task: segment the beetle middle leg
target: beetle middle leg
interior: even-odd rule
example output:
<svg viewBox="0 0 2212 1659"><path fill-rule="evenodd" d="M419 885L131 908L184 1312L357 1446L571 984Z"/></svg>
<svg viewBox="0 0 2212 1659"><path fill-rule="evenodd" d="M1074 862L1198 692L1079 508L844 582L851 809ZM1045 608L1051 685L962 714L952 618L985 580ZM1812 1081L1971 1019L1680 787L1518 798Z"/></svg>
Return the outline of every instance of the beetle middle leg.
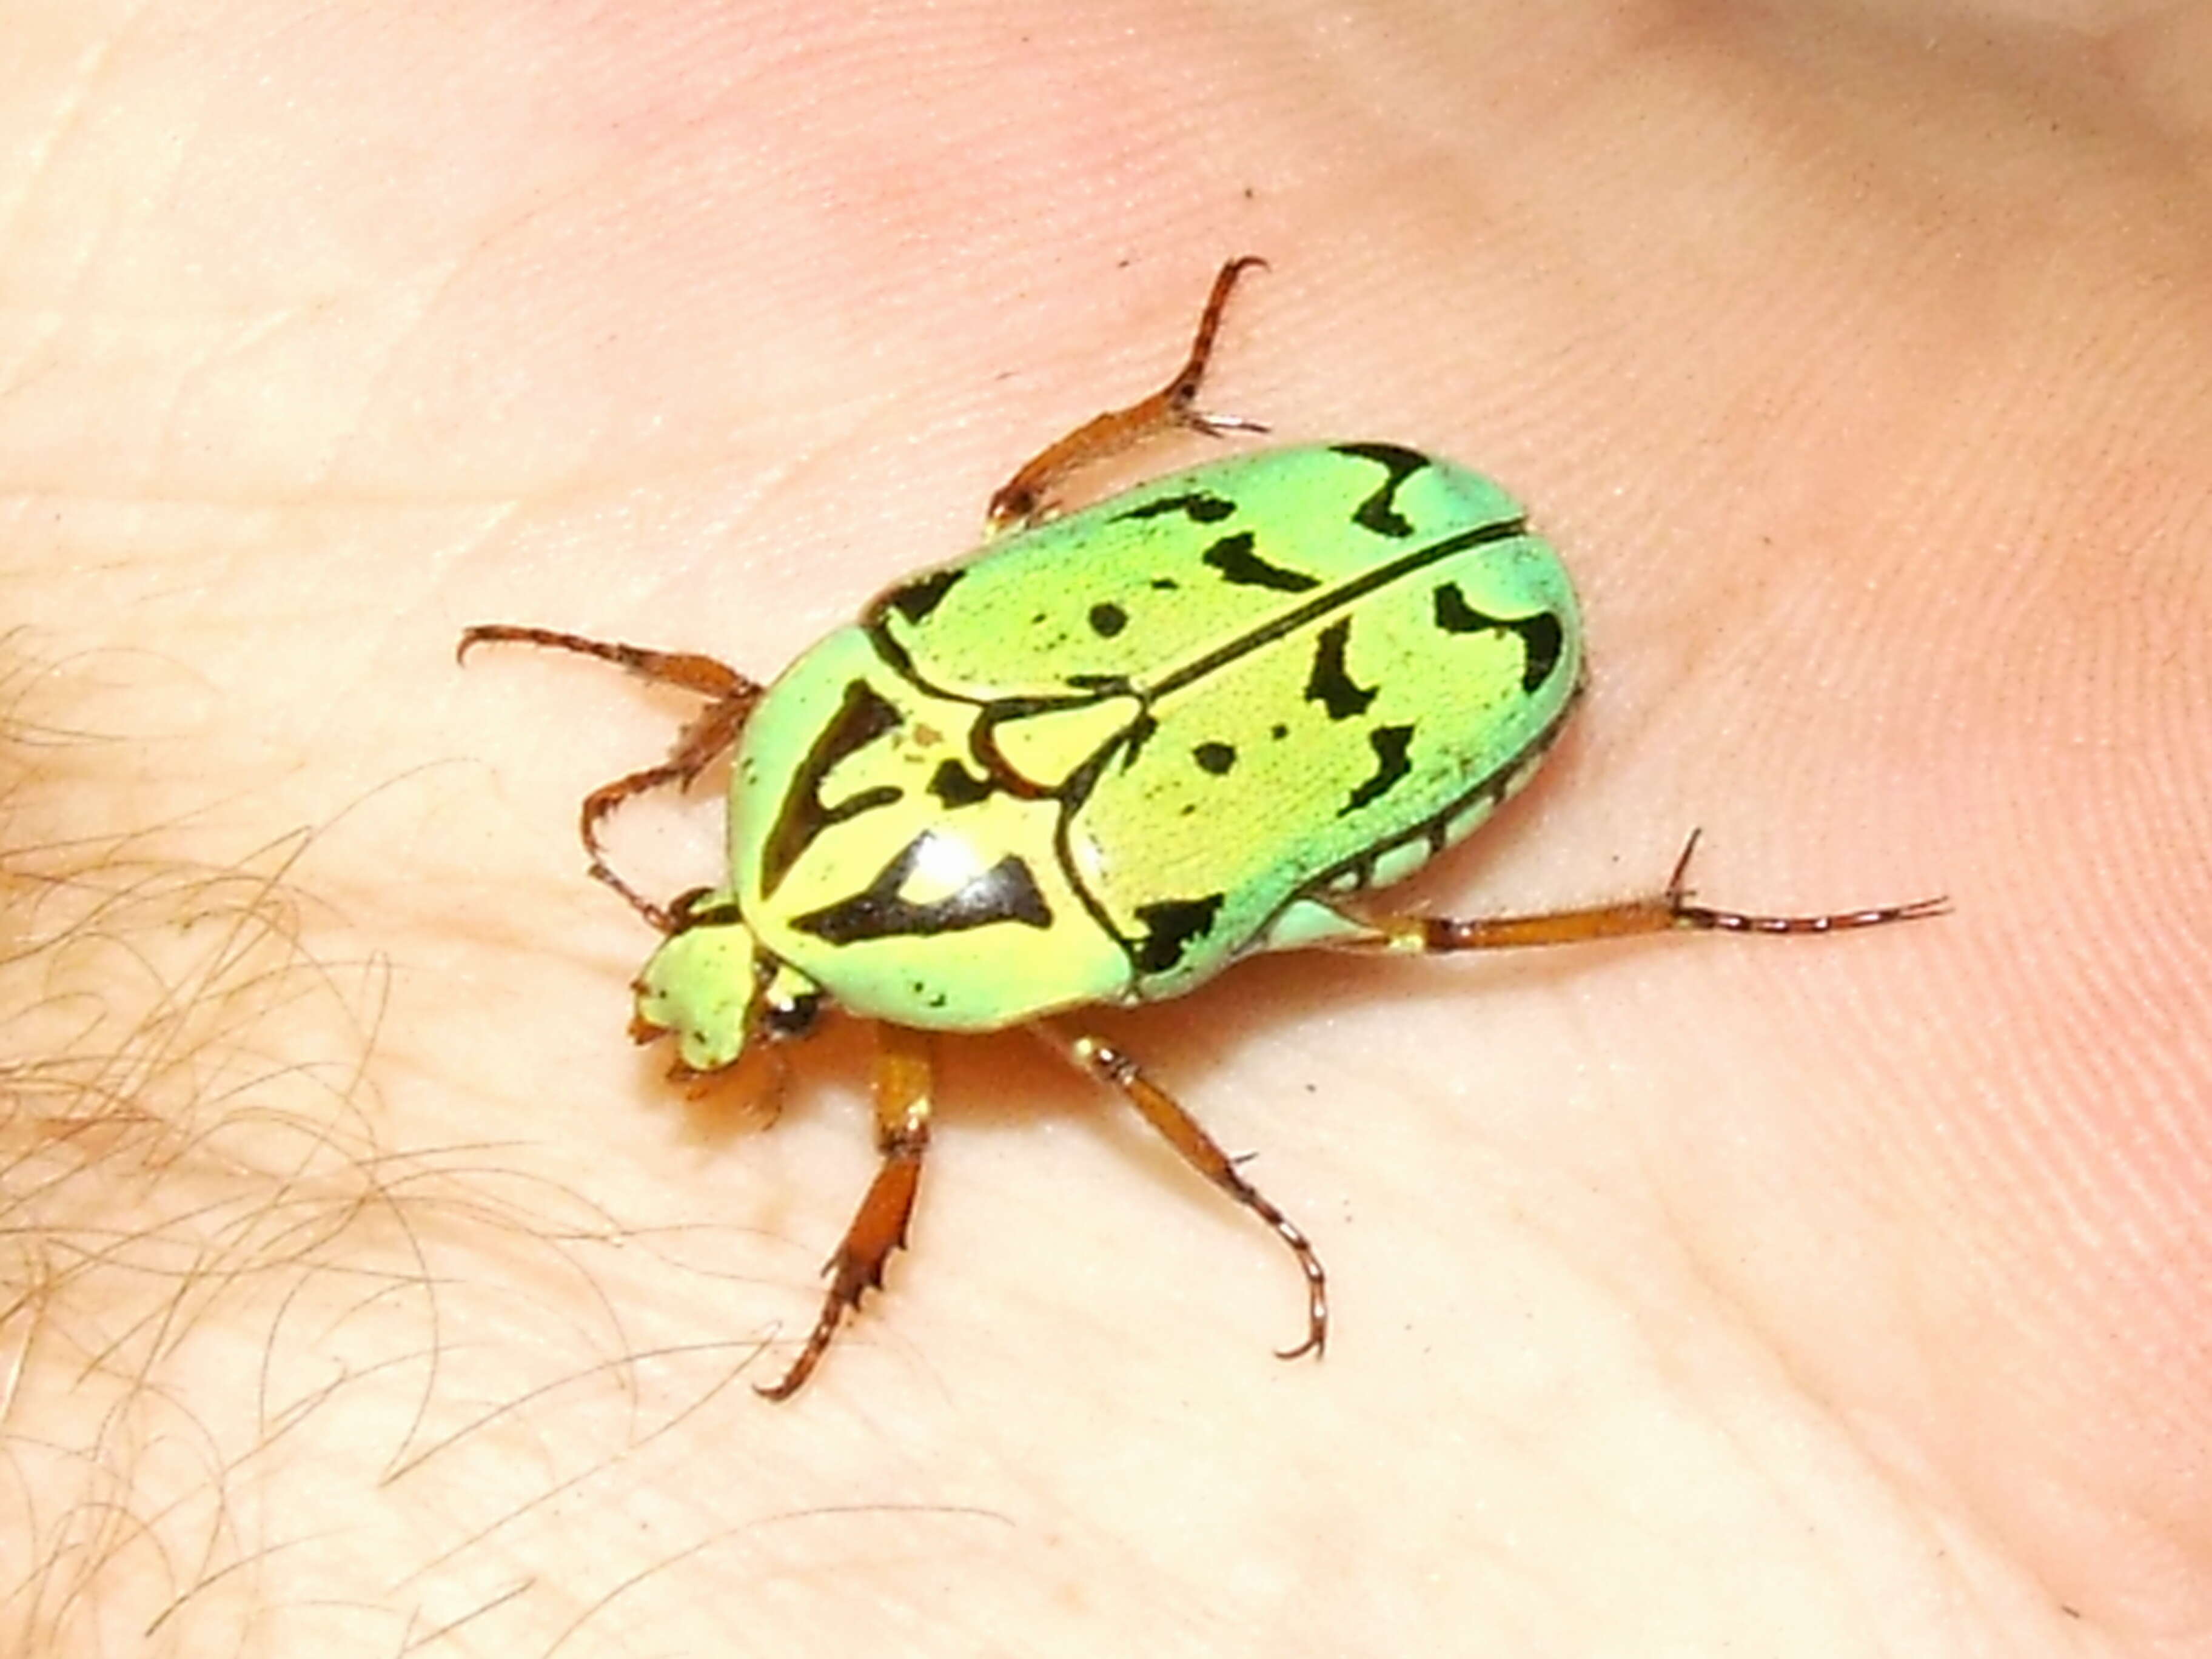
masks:
<svg viewBox="0 0 2212 1659"><path fill-rule="evenodd" d="M1361 925L1369 931L1331 948L1381 950L1421 954L1576 943L1674 931L1808 935L1843 932L1942 915L1950 907L1944 896L1838 913L1784 915L1747 913L1692 904L1686 878L1699 836L1692 830L1663 889L1627 900L1523 915L1466 919L1413 915L1366 919Z"/></svg>
<svg viewBox="0 0 2212 1659"><path fill-rule="evenodd" d="M665 762L629 774L592 791L580 804L579 828L591 875L614 890L660 933L672 933L675 922L667 908L643 897L624 881L607 861L598 836L602 823L614 809L634 796L671 784L687 788L704 769L732 747L764 688L715 659L696 653L665 652L525 625L483 624L464 629L455 657L464 662L470 649L483 643L519 643L586 655L615 664L652 683L678 687L708 699L708 706L681 728Z"/></svg>
<svg viewBox="0 0 2212 1659"><path fill-rule="evenodd" d="M1286 1360L1310 1352L1319 1356L1325 1347L1328 1322L1325 1271L1316 1250L1302 1231L1243 1176L1237 1164L1178 1102L1150 1080L1130 1056L1096 1036L1066 1033L1046 1023L1026 1028L1079 1070L1121 1092L1189 1165L1265 1222L1294 1255L1307 1283L1308 1323L1305 1339L1292 1348L1277 1351Z"/></svg>
<svg viewBox="0 0 2212 1659"><path fill-rule="evenodd" d="M1202 411L1195 403L1231 294L1243 270L1267 264L1256 256L1243 256L1225 262L1215 277L1184 363L1163 387L1133 404L1100 414L1068 433L1024 463L993 496L987 513L987 538L1034 526L1057 511L1057 489L1072 473L1123 452L1151 438L1179 429L1217 436L1232 433L1261 434L1268 428L1256 421Z"/></svg>
<svg viewBox="0 0 2212 1659"><path fill-rule="evenodd" d="M831 1281L815 1326L794 1362L776 1383L755 1387L766 1398L781 1401L794 1394L811 1376L848 1310L856 1309L866 1290L881 1288L886 1263L893 1251L904 1246L929 1135L933 1066L928 1033L881 1023L876 1027L878 1046L872 1081L877 1145L883 1161L848 1228L824 1268Z"/></svg>

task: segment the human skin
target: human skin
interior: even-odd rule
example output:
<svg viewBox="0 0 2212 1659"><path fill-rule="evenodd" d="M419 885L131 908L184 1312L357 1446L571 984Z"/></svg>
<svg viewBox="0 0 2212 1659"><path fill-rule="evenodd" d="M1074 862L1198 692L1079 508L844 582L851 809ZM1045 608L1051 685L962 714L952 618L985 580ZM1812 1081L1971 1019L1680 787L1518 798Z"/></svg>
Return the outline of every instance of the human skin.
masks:
<svg viewBox="0 0 2212 1659"><path fill-rule="evenodd" d="M57 1278L0 1325L18 1540L0 1620L26 1650L535 1653L1753 1654L2200 1653L2212 1633L2205 975L2212 510L2212 24L2191 9L1561 6L916 8L857 15L700 3L587 9L487 0L470 9L16 5L5 80L0 477L14 648L51 673L39 718L104 741L18 787L19 835L114 836L179 872L257 869L309 830L275 904L300 950L171 1097L185 1153L87 1165L41 1228L199 1240L168 1279ZM1535 786L1401 901L1451 915L1584 902L1651 887L1697 825L1704 896L1749 909L1832 909L1948 893L1948 917L1830 941L1680 938L1468 961L1248 963L1183 1003L1103 1019L1304 1224L1330 1267L1337 1323L1322 1363L1270 1358L1299 1334L1297 1279L1272 1240L1020 1036L949 1045L915 1243L796 1400L757 1401L815 1312L815 1270L867 1179L864 1036L846 1029L791 1053L778 1115L671 1089L622 1034L647 929L579 869L576 798L662 752L687 705L580 659L453 648L465 624L515 621L708 653L764 676L896 574L968 545L989 492L1024 454L1170 368L1217 263L1266 255L1229 319L1209 403L1297 439L1385 438L1437 449L1509 482L1583 585L1593 690ZM713 878L720 817L711 790L618 819L616 857L659 893ZM210 1195L263 1225L252 1271L227 1273ZM129 1515L73 1555L69 1527Z"/></svg>

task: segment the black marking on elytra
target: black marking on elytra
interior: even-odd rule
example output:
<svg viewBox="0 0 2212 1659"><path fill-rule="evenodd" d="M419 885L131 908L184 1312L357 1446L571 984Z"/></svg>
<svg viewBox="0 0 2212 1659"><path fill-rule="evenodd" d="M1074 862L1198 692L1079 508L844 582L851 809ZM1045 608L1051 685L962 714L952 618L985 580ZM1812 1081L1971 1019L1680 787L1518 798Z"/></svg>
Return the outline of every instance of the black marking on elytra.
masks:
<svg viewBox="0 0 2212 1659"><path fill-rule="evenodd" d="M1385 468L1387 477L1378 490L1352 511L1352 522L1376 534L1401 539L1414 533L1414 525L1396 509L1395 495L1409 479L1434 465L1429 457L1407 448L1385 443L1355 443L1335 446L1334 452L1349 458L1372 462Z"/></svg>
<svg viewBox="0 0 2212 1659"><path fill-rule="evenodd" d="M1501 620L1473 610L1467 602L1463 592L1457 583L1445 582L1434 591L1434 615L1437 626L1444 632L1465 633L1503 629L1506 624Z"/></svg>
<svg viewBox="0 0 2212 1659"><path fill-rule="evenodd" d="M1514 632L1520 639L1525 653L1521 687L1524 692L1533 692L1547 680L1557 667L1564 643L1564 629L1556 614L1541 611L1522 619L1493 618L1470 607L1457 583L1446 582L1435 589L1435 621L1441 630L1458 634L1492 630Z"/></svg>
<svg viewBox="0 0 2212 1659"><path fill-rule="evenodd" d="M1164 974L1177 968L1193 945L1210 931L1224 903L1224 895L1218 893L1195 899L1165 901L1137 907L1135 915L1146 932L1134 945L1132 956L1140 973Z"/></svg>
<svg viewBox="0 0 2212 1659"><path fill-rule="evenodd" d="M763 843L762 860L763 896L771 896L806 849L823 832L861 813L900 800L902 792L887 784L866 789L833 806L823 804L819 792L824 779L843 759L901 725L900 711L865 682L856 678L848 684L838 711L823 726L790 781L781 810Z"/></svg>
<svg viewBox="0 0 2212 1659"><path fill-rule="evenodd" d="M1087 616L1087 623L1091 630L1102 638L1112 638L1121 633L1127 627L1129 620L1127 611L1120 606L1110 603L1102 602L1091 607Z"/></svg>
<svg viewBox="0 0 2212 1659"><path fill-rule="evenodd" d="M1143 689L1143 695L1157 700L1205 679L1230 663L1283 639L1334 612L1346 611L1365 597L1431 565L1439 564L1469 549L1520 535L1526 525L1518 518L1480 526L1415 547L1359 574L1332 584L1328 589L1181 665Z"/></svg>
<svg viewBox="0 0 2212 1659"><path fill-rule="evenodd" d="M1157 577L1150 580L1148 586L1157 591L1179 591L1180 584L1176 579L1170 577Z"/></svg>
<svg viewBox="0 0 2212 1659"><path fill-rule="evenodd" d="M993 793L997 786L991 778L973 776L958 761L946 760L938 767L928 787L929 793L949 811L977 804Z"/></svg>
<svg viewBox="0 0 2212 1659"><path fill-rule="evenodd" d="M1306 701L1320 702L1331 720L1341 721L1361 714L1371 705L1378 689L1361 687L1351 677L1345 662L1352 618L1343 617L1324 628L1317 637L1315 656L1304 695Z"/></svg>
<svg viewBox="0 0 2212 1659"><path fill-rule="evenodd" d="M889 863L862 892L793 920L789 926L837 946L895 937L930 937L1006 922L1048 929L1054 922L1050 908L1028 864L1011 853L945 897L917 903L900 893L921 860L929 836L926 831Z"/></svg>
<svg viewBox="0 0 2212 1659"><path fill-rule="evenodd" d="M1205 551L1201 561L1232 585L1255 586L1276 592L1307 592L1321 585L1321 578L1268 562L1256 554L1255 536L1248 531L1221 538Z"/></svg>
<svg viewBox="0 0 2212 1659"><path fill-rule="evenodd" d="M1134 765L1142 750L1158 729L1158 720L1147 711L1140 714L1130 725L1124 738L1121 763L1123 770L1127 770Z"/></svg>
<svg viewBox="0 0 2212 1659"><path fill-rule="evenodd" d="M1234 768L1237 757L1236 749L1230 744L1216 741L1198 744L1193 750L1193 758L1200 769L1214 775L1224 775Z"/></svg>
<svg viewBox="0 0 2212 1659"><path fill-rule="evenodd" d="M1451 843L1448 832L1451 823L1480 801L1493 810L1527 780L1551 749L1581 696L1579 686L1554 713L1551 723L1518 752L1437 811L1423 827L1433 852L1441 853ZM1308 895L1324 896L1348 871L1354 873L1360 886L1370 885L1376 860L1390 849L1385 848L1362 853L1313 877L1300 891Z"/></svg>
<svg viewBox="0 0 2212 1659"><path fill-rule="evenodd" d="M1373 727L1367 736L1378 760L1376 773L1352 791L1337 816L1346 816L1380 799L1412 771L1409 753L1413 726L1409 724Z"/></svg>
<svg viewBox="0 0 2212 1659"><path fill-rule="evenodd" d="M952 586L968 573L964 566L930 571L902 583L884 595L878 605L896 610L911 623L920 624L932 614Z"/></svg>
<svg viewBox="0 0 2212 1659"><path fill-rule="evenodd" d="M1201 491L1193 491L1180 495L1162 497L1115 515L1116 520L1139 520L1181 514L1200 525L1218 523L1232 516L1236 511L1235 501Z"/></svg>
<svg viewBox="0 0 2212 1659"><path fill-rule="evenodd" d="M1547 681L1557 668L1564 645L1564 629L1556 614L1541 611L1516 624L1516 630L1521 636L1525 652L1522 684L1524 692L1532 692Z"/></svg>
<svg viewBox="0 0 2212 1659"><path fill-rule="evenodd" d="M1270 734L1273 739L1281 741L1289 736L1290 729L1287 724L1279 722L1272 726Z"/></svg>

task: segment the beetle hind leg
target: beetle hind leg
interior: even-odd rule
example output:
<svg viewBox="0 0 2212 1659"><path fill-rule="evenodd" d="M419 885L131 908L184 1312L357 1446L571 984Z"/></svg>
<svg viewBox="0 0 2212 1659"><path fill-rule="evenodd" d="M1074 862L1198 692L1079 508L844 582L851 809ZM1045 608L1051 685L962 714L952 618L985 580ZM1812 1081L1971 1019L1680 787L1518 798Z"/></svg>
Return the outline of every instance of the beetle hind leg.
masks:
<svg viewBox="0 0 2212 1659"><path fill-rule="evenodd" d="M465 629L456 649L458 661L480 643L518 643L592 657L617 665L650 682L690 691L707 699L708 705L681 729L666 761L620 777L591 792L580 805L579 828L591 875L618 893L658 931L672 933L675 925L669 910L639 894L612 869L599 840L600 826L615 808L635 796L670 784L686 788L714 760L732 747L764 688L715 659L696 653L666 652L525 625L483 624Z"/></svg>
<svg viewBox="0 0 2212 1659"><path fill-rule="evenodd" d="M1094 416L1032 457L993 495L986 517L987 538L1031 526L1052 516L1058 508L1057 489L1070 475L1154 437L1180 429L1212 435L1266 433L1265 424L1242 417L1206 412L1196 402L1229 298L1243 270L1267 264L1256 256L1241 256L1224 264L1216 276L1183 364L1164 386L1137 403Z"/></svg>
<svg viewBox="0 0 2212 1659"><path fill-rule="evenodd" d="M1242 1175L1237 1164L1178 1102L1150 1080L1130 1056L1094 1036L1067 1034L1046 1023L1027 1027L1048 1046L1084 1073L1120 1092L1189 1165L1265 1223L1292 1253L1305 1279L1308 1292L1307 1329L1304 1340L1277 1355L1286 1359L1324 1352L1328 1324L1326 1273L1316 1251L1302 1231Z"/></svg>
<svg viewBox="0 0 2212 1659"><path fill-rule="evenodd" d="M831 1280L819 1315L799 1355L778 1382L755 1389L770 1401L787 1400L807 1382L849 1310L856 1310L867 1290L880 1289L890 1255L904 1246L929 1135L933 1066L927 1034L908 1028L879 1024L878 1052L872 1080L876 1139L882 1162L848 1230L823 1269Z"/></svg>
<svg viewBox="0 0 2212 1659"><path fill-rule="evenodd" d="M1576 943L1674 931L1807 935L1844 932L1942 915L1951 907L1945 896L1837 913L1787 915L1753 914L1692 904L1686 878L1699 836L1692 830L1662 890L1608 903L1522 915L1466 919L1412 915L1371 919L1366 934L1346 939L1335 948L1379 950L1421 954Z"/></svg>

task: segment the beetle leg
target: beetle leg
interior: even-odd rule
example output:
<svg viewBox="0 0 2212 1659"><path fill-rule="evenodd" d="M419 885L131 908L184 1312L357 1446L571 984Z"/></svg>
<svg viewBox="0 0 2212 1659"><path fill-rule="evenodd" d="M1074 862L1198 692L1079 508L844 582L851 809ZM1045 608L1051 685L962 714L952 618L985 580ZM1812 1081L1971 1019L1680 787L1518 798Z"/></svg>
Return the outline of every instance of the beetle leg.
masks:
<svg viewBox="0 0 2212 1659"><path fill-rule="evenodd" d="M651 682L678 686L711 699L726 698L750 690L757 695L760 688L726 665L703 654L662 651L622 642L600 641L558 630L516 624L478 624L465 629L457 647L455 660L464 662L469 651L483 643L518 643L586 655L617 665Z"/></svg>
<svg viewBox="0 0 2212 1659"><path fill-rule="evenodd" d="M653 683L674 686L708 699L708 706L682 728L665 762L623 776L592 791L581 803L579 828L592 876L612 888L660 933L674 930L670 912L638 894L610 866L598 836L601 823L616 807L635 795L670 784L686 788L706 767L732 746L764 688L717 659L697 653L665 652L528 626L487 623L465 629L455 654L462 661L472 647L482 643L520 643L574 653L611 662Z"/></svg>
<svg viewBox="0 0 2212 1659"><path fill-rule="evenodd" d="M757 1392L770 1400L787 1400L808 1381L848 1310L856 1309L867 1289L879 1289L890 1253L904 1246L929 1133L933 1063L927 1033L882 1023L877 1029L879 1047L872 1079L877 1146L883 1161L848 1228L824 1268L831 1281L817 1322L795 1361L775 1384L756 1386Z"/></svg>
<svg viewBox="0 0 2212 1659"><path fill-rule="evenodd" d="M1264 434L1265 424L1237 416L1212 414L1198 409L1196 400L1231 291L1243 270L1267 264L1256 256L1243 256L1226 262L1217 274L1183 365L1163 387L1137 403L1094 416L1032 457L993 495L986 516L986 538L1037 524L1057 512L1056 489L1071 474L1156 436L1179 429L1217 436L1232 433Z"/></svg>
<svg viewBox="0 0 2212 1659"><path fill-rule="evenodd" d="M1756 915L1692 904L1686 875L1699 836L1692 830L1662 890L1610 903L1517 915L1458 919L1413 915L1370 919L1368 936L1349 939L1335 948L1382 950L1424 954L1574 943L1679 930L1775 934L1823 934L1942 915L1950 908L1947 897L1939 897L1839 913L1795 915Z"/></svg>
<svg viewBox="0 0 2212 1659"><path fill-rule="evenodd" d="M664 933L674 931L674 921L668 910L636 893L607 863L599 839L600 823L620 804L636 795L668 784L686 789L708 764L732 747L763 689L747 680L739 690L711 704L681 729L667 762L635 772L599 787L586 797L580 810L580 833L589 858L588 872L621 895L651 924Z"/></svg>
<svg viewBox="0 0 2212 1659"><path fill-rule="evenodd" d="M1325 1271L1316 1250L1302 1231L1244 1177L1234 1162L1179 1103L1146 1077L1133 1058L1099 1038L1085 1034L1070 1035L1047 1023L1026 1028L1078 1069L1118 1091L1194 1169L1265 1222L1292 1253L1305 1279L1308 1293L1308 1328L1304 1340L1292 1349L1278 1351L1280 1358L1294 1358L1309 1352L1320 1355L1325 1347L1328 1322Z"/></svg>

